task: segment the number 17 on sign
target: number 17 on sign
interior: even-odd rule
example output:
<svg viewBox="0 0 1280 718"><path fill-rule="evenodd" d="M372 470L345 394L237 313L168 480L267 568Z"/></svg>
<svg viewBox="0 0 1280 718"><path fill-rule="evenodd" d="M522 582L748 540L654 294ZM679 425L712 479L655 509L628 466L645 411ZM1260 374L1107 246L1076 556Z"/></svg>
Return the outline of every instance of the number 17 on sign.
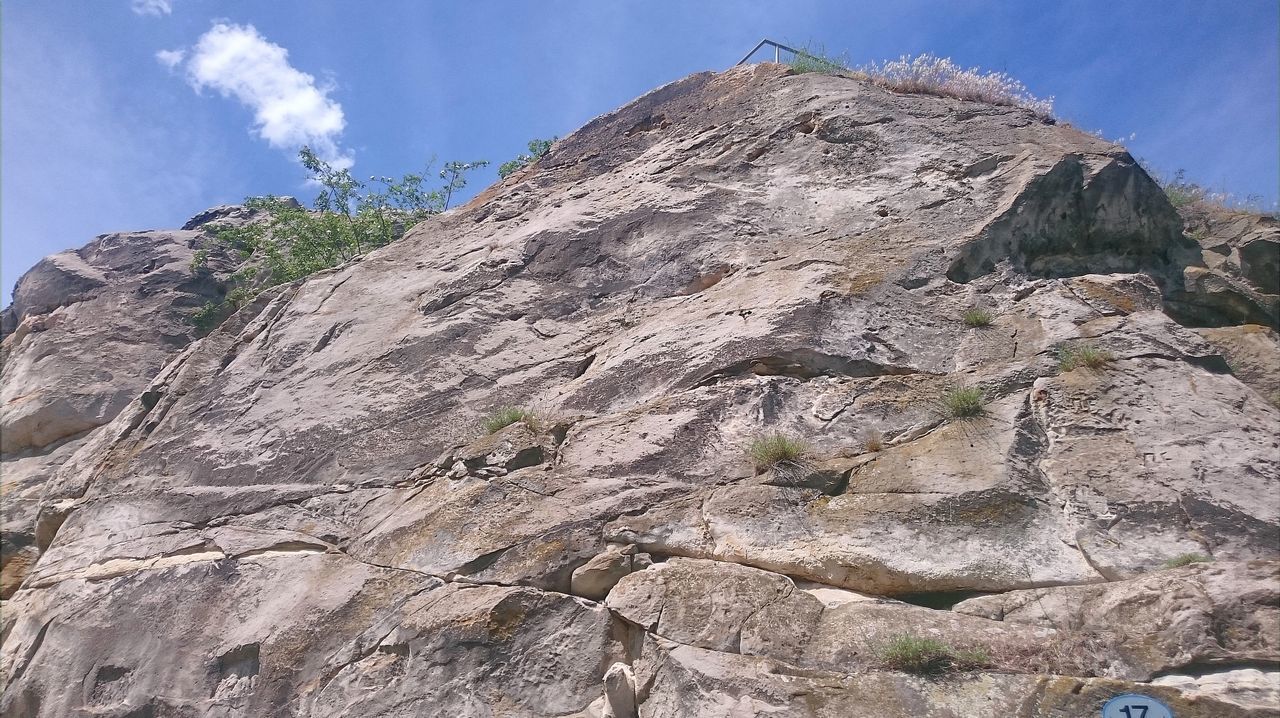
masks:
<svg viewBox="0 0 1280 718"><path fill-rule="evenodd" d="M1124 694L1110 699L1102 708L1102 718L1173 718L1173 712L1162 703L1148 696L1137 694Z"/></svg>

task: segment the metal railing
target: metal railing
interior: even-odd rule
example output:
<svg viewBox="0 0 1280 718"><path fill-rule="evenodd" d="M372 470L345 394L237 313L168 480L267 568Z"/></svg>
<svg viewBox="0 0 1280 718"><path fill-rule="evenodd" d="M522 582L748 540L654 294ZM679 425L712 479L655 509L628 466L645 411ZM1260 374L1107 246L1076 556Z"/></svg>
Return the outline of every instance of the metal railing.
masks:
<svg viewBox="0 0 1280 718"><path fill-rule="evenodd" d="M801 56L806 57L819 63L827 64L829 61L814 56L806 52L789 47L766 38L762 40L734 66L739 66L745 63L762 48L766 46L770 46L774 48L774 63L780 62L780 51L790 52L794 56Z"/></svg>

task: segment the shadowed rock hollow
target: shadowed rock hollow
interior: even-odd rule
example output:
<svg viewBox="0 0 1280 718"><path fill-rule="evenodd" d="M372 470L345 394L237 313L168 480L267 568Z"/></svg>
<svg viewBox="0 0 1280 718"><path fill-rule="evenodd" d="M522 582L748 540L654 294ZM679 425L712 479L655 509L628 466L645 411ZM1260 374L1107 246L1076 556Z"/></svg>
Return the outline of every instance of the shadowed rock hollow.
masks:
<svg viewBox="0 0 1280 718"><path fill-rule="evenodd" d="M1280 644L1280 412L1273 403L1275 336L1258 236L1207 264L1214 243L1184 235L1183 220L1124 149L1018 109L887 91L855 80L760 65L685 77L589 123L532 166L360 260L265 293L202 340L183 334L129 369L142 381L103 377L96 408L63 430L77 442L59 451L55 431L14 430L28 386L45 385L41 407L74 400L70 367L36 365L45 346L62 346L76 367L102 367L108 345L60 337L100 291L117 304L103 335L154 310L136 290L84 269L32 270L5 316L5 450L27 462L22 515L5 514L7 535L28 535L20 588L4 603L1 706L6 716L683 716L1090 715L1116 693L1145 691L1184 716L1275 715ZM911 675L883 659L885 643L907 633L986 655L978 665L945 678ZM753 439L776 431L808 444L803 466L756 473L745 451ZM986 401L977 417L950 418L945 398L957 386L979 387ZM481 420L501 406L526 406L541 416L484 436ZM1107 357L1093 368L1058 361L1085 347ZM1231 299L1198 280L1214 272L1230 281ZM172 264L171 293L199 279ZM972 329L960 317L977 306L993 321ZM1166 561L1195 554L1214 561L1164 569ZM172 237L204 237L198 222ZM169 311L195 307L165 294Z"/></svg>

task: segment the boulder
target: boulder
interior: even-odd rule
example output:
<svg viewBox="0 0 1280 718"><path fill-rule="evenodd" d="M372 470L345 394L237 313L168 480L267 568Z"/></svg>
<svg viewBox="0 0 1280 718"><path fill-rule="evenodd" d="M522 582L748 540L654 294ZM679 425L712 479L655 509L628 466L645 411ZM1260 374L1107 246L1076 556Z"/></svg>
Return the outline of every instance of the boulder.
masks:
<svg viewBox="0 0 1280 718"><path fill-rule="evenodd" d="M653 563L647 554L639 553L633 545L622 547L612 547L592 558L572 572L570 591L575 595L594 600L603 600L620 579L634 571L642 570Z"/></svg>

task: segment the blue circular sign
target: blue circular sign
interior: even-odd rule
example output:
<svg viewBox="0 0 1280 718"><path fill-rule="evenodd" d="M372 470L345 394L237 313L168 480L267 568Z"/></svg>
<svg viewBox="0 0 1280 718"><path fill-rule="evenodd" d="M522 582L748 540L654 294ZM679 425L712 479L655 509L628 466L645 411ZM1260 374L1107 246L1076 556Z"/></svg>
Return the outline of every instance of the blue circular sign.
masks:
<svg viewBox="0 0 1280 718"><path fill-rule="evenodd" d="M1111 699L1103 706L1101 714L1102 718L1174 718L1172 712L1166 705L1151 697L1139 694L1122 694Z"/></svg>

